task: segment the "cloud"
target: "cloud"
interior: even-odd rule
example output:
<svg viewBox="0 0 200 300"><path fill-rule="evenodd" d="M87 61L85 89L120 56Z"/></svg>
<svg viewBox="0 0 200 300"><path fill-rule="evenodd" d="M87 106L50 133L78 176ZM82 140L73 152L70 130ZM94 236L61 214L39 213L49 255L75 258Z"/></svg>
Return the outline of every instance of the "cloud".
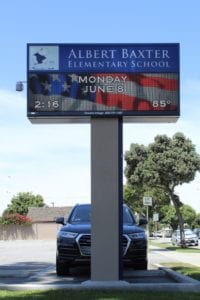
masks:
<svg viewBox="0 0 200 300"><path fill-rule="evenodd" d="M0 91L0 101L1 105L0 114L0 137L1 141L0 154L0 174L1 184L0 191L1 195L0 208L0 213L5 209L13 196L19 192L28 191L41 194L47 202L52 201L57 205L66 205L65 201L90 201L90 130L89 125L74 125L70 124L58 125L34 125L29 122L26 117L26 100L24 96L17 93L6 91Z"/></svg>

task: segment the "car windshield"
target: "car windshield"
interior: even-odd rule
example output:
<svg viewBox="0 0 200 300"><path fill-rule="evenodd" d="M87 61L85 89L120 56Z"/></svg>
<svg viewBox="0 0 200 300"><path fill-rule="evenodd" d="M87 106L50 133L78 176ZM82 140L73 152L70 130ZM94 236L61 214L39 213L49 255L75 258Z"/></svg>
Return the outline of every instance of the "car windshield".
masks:
<svg viewBox="0 0 200 300"><path fill-rule="evenodd" d="M193 234L192 230L188 229L184 230L184 232L185 235L189 235ZM180 231L177 231L177 235L180 236Z"/></svg>
<svg viewBox="0 0 200 300"><path fill-rule="evenodd" d="M185 235L189 235L194 234L192 230L188 229L189 230L185 230Z"/></svg>
<svg viewBox="0 0 200 300"><path fill-rule="evenodd" d="M91 221L91 205L82 205L75 207L75 209L73 211L69 221L71 223L90 223Z"/></svg>
<svg viewBox="0 0 200 300"><path fill-rule="evenodd" d="M76 207L75 207L69 220L67 221L70 223L91 223L91 205L81 205ZM124 206L123 209L123 223L128 225L132 225L136 223L135 220L128 207Z"/></svg>
<svg viewBox="0 0 200 300"><path fill-rule="evenodd" d="M123 224L130 225L136 224L136 222L133 215L131 213L128 207L124 206L123 209Z"/></svg>

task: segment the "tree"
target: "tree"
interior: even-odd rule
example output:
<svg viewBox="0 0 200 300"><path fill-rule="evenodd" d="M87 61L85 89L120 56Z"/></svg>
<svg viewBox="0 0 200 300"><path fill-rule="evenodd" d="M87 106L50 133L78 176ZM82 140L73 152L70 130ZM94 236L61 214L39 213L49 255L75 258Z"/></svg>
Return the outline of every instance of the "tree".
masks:
<svg viewBox="0 0 200 300"><path fill-rule="evenodd" d="M196 212L191 206L187 205L183 205L180 210L181 210L182 215L184 222L184 224L188 225L190 228L194 228L195 224L196 214Z"/></svg>
<svg viewBox="0 0 200 300"><path fill-rule="evenodd" d="M165 135L160 135L156 136L153 143L146 147L144 145L132 144L130 147L130 151L125 152L125 158L127 165L125 169L125 173L129 185L135 187L135 186L144 188L144 186L149 187L161 188L164 192L168 194L170 200L174 205L178 219L180 228L181 242L183 246L185 245L184 240L184 223L180 209L182 203L175 191L176 187L182 184L191 182L195 177L196 172L200 170L200 156L196 152L195 147L189 139L186 139L183 133L176 133L171 139Z"/></svg>
<svg viewBox="0 0 200 300"><path fill-rule="evenodd" d="M149 214L152 218L153 212L158 211L162 204L169 204L170 202L168 195L161 189L159 188L147 188L149 189L142 188L138 186L134 186L134 187L128 184L124 186L124 202L134 211L140 214L145 214L146 212L146 208L143 204L143 196L151 196L153 199L153 205L149 207Z"/></svg>
<svg viewBox="0 0 200 300"><path fill-rule="evenodd" d="M162 223L170 225L173 230L177 230L179 224L176 212L175 207L171 205L166 205L161 208L161 212L163 215L164 216L161 221ZM191 206L187 205L182 205L180 209L180 211L182 215L184 221L184 225L189 227L192 228L194 227L194 222L196 218L196 213L194 209Z"/></svg>
<svg viewBox="0 0 200 300"><path fill-rule="evenodd" d="M144 193L143 189L137 188L137 187L133 189L130 185L126 185L125 184L123 193L124 201L132 210L133 211L138 213L141 214L145 213L145 210L142 201L142 196Z"/></svg>
<svg viewBox="0 0 200 300"><path fill-rule="evenodd" d="M200 214L199 212L196 216L194 224L194 227L200 227Z"/></svg>
<svg viewBox="0 0 200 300"><path fill-rule="evenodd" d="M19 193L11 199L11 204L9 204L7 208L4 212L3 215L17 213L22 215L26 215L28 212L28 208L31 207L41 207L45 206L45 204L42 196L40 195L33 195L33 193L31 192L23 192Z"/></svg>
<svg viewBox="0 0 200 300"><path fill-rule="evenodd" d="M173 231L177 229L178 227L178 219L176 213L175 207L171 205L164 205L161 209L161 213L163 214L162 223L167 225L171 225L169 226L171 227Z"/></svg>

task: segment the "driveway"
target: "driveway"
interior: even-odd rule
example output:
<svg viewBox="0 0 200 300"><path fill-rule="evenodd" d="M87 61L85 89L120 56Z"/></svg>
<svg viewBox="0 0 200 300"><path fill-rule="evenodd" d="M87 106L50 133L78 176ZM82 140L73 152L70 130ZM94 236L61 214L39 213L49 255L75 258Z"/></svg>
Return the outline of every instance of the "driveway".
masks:
<svg viewBox="0 0 200 300"><path fill-rule="evenodd" d="M78 284L90 280L90 269L87 267L77 268L71 269L70 276L62 277L57 277L55 270L55 265L56 241L46 241L32 240L30 241L0 241L0 285L5 284L40 284L44 285L55 284ZM130 283L171 283L175 281L162 271L157 269L156 264L160 264L164 261L176 261L182 259L187 259L184 256L176 257L172 251L168 251L156 248L150 248L149 255L149 271L134 271L128 268L124 270L124 280Z"/></svg>

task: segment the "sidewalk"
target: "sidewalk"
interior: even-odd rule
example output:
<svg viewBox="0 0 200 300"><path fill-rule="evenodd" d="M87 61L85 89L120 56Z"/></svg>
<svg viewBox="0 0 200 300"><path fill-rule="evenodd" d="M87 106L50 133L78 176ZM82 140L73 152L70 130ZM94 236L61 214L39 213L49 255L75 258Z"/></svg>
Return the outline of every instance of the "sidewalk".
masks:
<svg viewBox="0 0 200 300"><path fill-rule="evenodd" d="M149 245L149 249L154 251L154 253L158 253L158 254L168 258L170 259L171 258L173 262L175 260L179 262L187 263L192 264L198 267L200 267L200 252L198 253L184 253L173 250L164 249L160 247L159 248L159 243L156 245Z"/></svg>

